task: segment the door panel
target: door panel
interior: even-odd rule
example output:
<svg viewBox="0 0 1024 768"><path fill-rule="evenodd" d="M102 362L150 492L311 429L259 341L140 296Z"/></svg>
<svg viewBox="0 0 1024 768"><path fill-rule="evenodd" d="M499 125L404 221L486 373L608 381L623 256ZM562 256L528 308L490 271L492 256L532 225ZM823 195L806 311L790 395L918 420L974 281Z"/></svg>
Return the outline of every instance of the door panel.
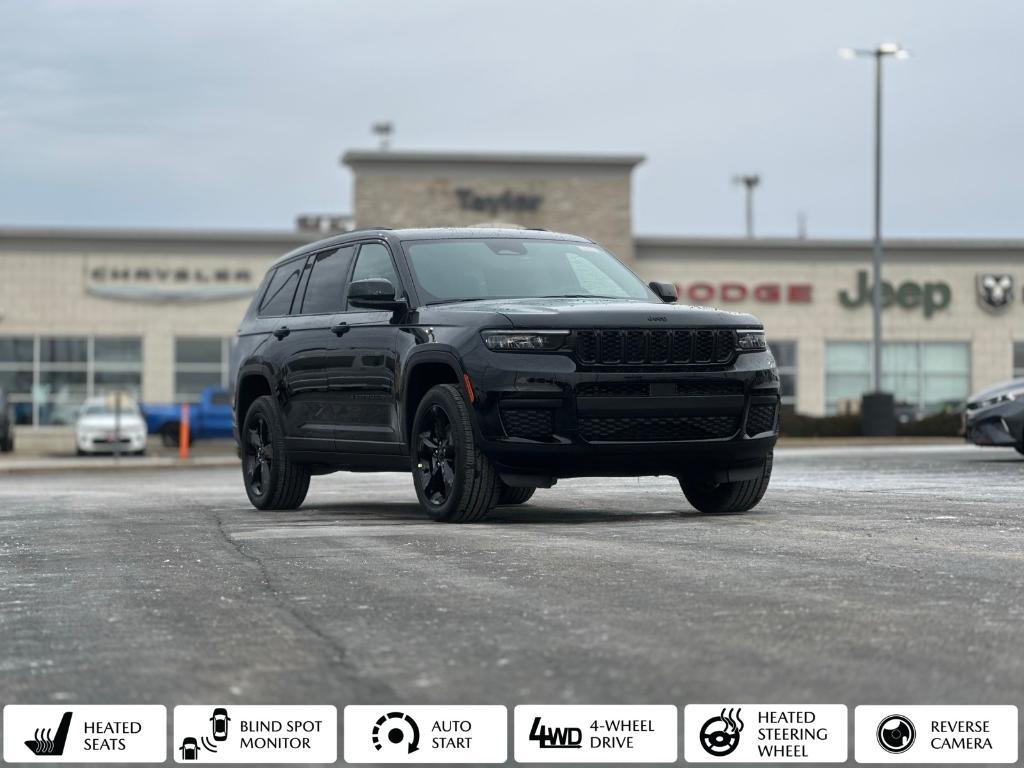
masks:
<svg viewBox="0 0 1024 768"><path fill-rule="evenodd" d="M335 424L335 436L339 450L355 450L354 442L388 443L397 445L400 438L396 394L396 348L398 328L391 324L392 312L369 311L344 313L335 317L335 324L345 323L348 330L335 337L327 354L328 395ZM387 451L388 447L380 445L380 450Z"/></svg>
<svg viewBox="0 0 1024 768"><path fill-rule="evenodd" d="M324 371L325 358L330 340L333 336L329 329L330 316L279 318L273 330L282 338L272 335L268 341L267 355L272 359L277 370L287 437L328 441L325 447L329 448L330 426L322 405L327 391L327 377ZM288 335L282 335L286 328Z"/></svg>
<svg viewBox="0 0 1024 768"><path fill-rule="evenodd" d="M332 411L336 418L336 446L341 451L372 451L392 453L401 451L396 380L398 326L394 324L392 311L362 310L349 307L348 311L334 317L335 336L327 355L328 388ZM360 245L351 277L352 281L371 278L385 278L392 282L399 297L405 294L388 247L379 242L368 242Z"/></svg>

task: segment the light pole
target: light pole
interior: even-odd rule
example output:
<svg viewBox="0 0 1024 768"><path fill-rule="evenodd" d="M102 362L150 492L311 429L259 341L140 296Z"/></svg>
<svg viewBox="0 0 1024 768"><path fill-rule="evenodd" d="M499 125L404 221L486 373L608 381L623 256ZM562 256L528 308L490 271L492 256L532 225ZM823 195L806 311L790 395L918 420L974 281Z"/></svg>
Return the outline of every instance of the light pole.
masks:
<svg viewBox="0 0 1024 768"><path fill-rule="evenodd" d="M382 151L387 151L390 146L390 141L394 131L394 124L389 121L380 121L372 124L371 129L374 134L378 137L380 143L379 148Z"/></svg>
<svg viewBox="0 0 1024 768"><path fill-rule="evenodd" d="M864 403L865 432L887 434L895 429L892 398L888 396L882 397L882 386L881 273L884 252L881 231L882 147L882 66L885 58L890 57L902 59L909 58L909 52L897 43L883 43L872 49L841 48L838 52L839 56L846 59L861 58L873 58L875 63L875 113L874 136L874 228L872 258L872 312L873 350L872 394L881 397L873 398L874 403L884 411L880 413L868 407L869 403ZM876 414L879 420L872 426L869 422Z"/></svg>
<svg viewBox="0 0 1024 768"><path fill-rule="evenodd" d="M735 175L733 178L733 184L741 184L746 187L745 199L746 238L754 239L753 192L760 182L760 176L756 174L750 175Z"/></svg>

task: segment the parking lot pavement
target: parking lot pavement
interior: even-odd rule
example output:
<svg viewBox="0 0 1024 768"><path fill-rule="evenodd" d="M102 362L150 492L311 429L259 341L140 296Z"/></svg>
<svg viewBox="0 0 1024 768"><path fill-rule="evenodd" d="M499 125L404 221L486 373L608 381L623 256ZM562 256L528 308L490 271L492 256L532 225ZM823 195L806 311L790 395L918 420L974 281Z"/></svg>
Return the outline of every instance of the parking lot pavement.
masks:
<svg viewBox="0 0 1024 768"><path fill-rule="evenodd" d="M780 450L770 492L756 512L709 517L692 512L672 479L564 480L523 507L499 509L484 525L453 526L430 523L417 508L409 476L340 474L315 479L306 505L296 512L258 512L246 503L236 469L71 473L0 477L0 661L5 702L196 703L677 703L732 701L867 703L1020 703L1024 685L1024 460L1011 451L942 447Z"/></svg>

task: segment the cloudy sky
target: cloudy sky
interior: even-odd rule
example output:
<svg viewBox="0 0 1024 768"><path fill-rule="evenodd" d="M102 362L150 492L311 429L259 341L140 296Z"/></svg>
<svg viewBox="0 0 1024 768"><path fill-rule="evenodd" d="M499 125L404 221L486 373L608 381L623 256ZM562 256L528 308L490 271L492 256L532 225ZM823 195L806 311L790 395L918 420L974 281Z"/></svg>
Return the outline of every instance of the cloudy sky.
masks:
<svg viewBox="0 0 1024 768"><path fill-rule="evenodd" d="M886 64L885 229L890 236L1024 236L1023 2L1008 1L646 0L404 0L0 0L0 224L289 229L299 211L349 211L351 176L337 162L342 150L375 146L369 125L384 118L396 122L395 148L612 152L640 152L648 157L635 176L635 229L642 234L741 234L743 193L729 181L738 172L759 172L764 180L757 197L758 234L791 235L802 209L812 236L860 237L870 233L872 76L871 62L839 60L836 48L897 39L915 58Z"/></svg>

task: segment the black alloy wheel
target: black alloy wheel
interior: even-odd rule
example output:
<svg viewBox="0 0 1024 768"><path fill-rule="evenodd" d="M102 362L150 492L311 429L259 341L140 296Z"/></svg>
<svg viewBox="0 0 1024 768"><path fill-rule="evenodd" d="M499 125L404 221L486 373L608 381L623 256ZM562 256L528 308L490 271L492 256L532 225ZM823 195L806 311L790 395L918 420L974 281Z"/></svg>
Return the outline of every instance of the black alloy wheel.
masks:
<svg viewBox="0 0 1024 768"><path fill-rule="evenodd" d="M244 462L246 481L255 495L261 496L265 495L271 476L273 457L273 446L270 439L270 429L266 419L262 414L257 414L248 426L245 444Z"/></svg>
<svg viewBox="0 0 1024 768"><path fill-rule="evenodd" d="M285 434L284 424L276 401L270 396L260 396L246 412L240 435L243 478L247 495L254 506L259 509L296 509L301 505L308 491L310 479L310 467L290 461L284 440Z"/></svg>
<svg viewBox="0 0 1024 768"><path fill-rule="evenodd" d="M430 389L417 406L410 438L410 457L415 489L421 505L432 519L441 522L468 523L482 520L498 502L502 482L493 467L476 443L469 404L463 389L456 384L440 384Z"/></svg>
<svg viewBox="0 0 1024 768"><path fill-rule="evenodd" d="M416 435L417 479L425 499L434 506L442 506L451 497L454 490L456 457L453 443L452 426L450 418L440 405L434 404L428 409L423 430Z"/></svg>

